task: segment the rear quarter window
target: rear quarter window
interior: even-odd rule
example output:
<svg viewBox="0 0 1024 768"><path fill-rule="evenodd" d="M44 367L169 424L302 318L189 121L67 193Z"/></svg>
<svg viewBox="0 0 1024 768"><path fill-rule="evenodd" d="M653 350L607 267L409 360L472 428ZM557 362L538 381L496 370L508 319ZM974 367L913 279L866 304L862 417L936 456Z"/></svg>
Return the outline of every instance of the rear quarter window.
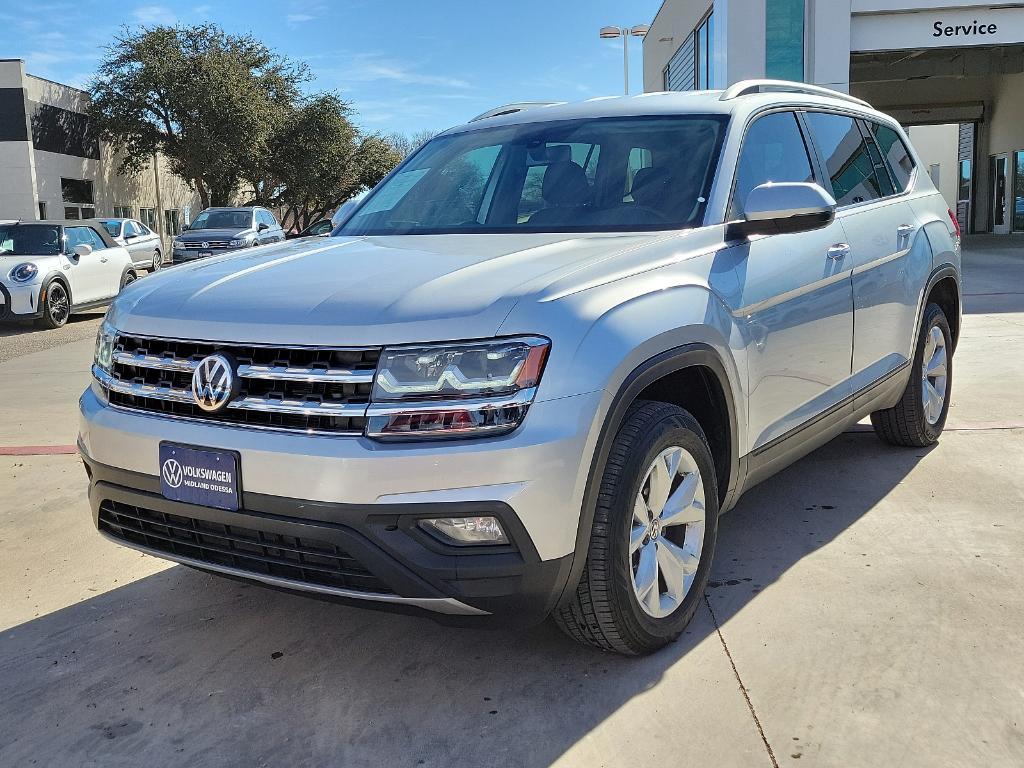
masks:
<svg viewBox="0 0 1024 768"><path fill-rule="evenodd" d="M908 149L899 135L894 129L880 123L870 122L869 124L887 165L899 191L905 191L909 186L915 167L914 161Z"/></svg>

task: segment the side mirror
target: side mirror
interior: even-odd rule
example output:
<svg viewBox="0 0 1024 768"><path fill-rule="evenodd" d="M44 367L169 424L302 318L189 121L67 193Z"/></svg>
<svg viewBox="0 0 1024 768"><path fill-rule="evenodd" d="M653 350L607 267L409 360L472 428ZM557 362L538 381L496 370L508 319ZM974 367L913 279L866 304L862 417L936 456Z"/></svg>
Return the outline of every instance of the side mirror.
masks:
<svg viewBox="0 0 1024 768"><path fill-rule="evenodd" d="M728 223L726 235L727 239L740 239L757 234L778 234L804 232L822 228L834 221L836 201L819 184L800 182L763 183L750 191L744 204L745 219Z"/></svg>
<svg viewBox="0 0 1024 768"><path fill-rule="evenodd" d="M76 256L81 257L86 257L90 255L93 251L92 245L87 244L79 244L74 247L73 251Z"/></svg>
<svg viewBox="0 0 1024 768"><path fill-rule="evenodd" d="M124 236L125 241L135 239L139 236L134 233L126 233Z"/></svg>
<svg viewBox="0 0 1024 768"><path fill-rule="evenodd" d="M260 232L268 230L270 227L264 223L260 222L257 226L257 231Z"/></svg>

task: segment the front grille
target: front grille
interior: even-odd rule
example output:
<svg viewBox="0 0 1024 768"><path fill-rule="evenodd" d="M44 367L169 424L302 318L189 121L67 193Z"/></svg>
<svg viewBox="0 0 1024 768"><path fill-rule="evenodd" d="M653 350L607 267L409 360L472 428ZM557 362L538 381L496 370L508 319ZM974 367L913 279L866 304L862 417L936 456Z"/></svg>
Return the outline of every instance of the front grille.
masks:
<svg viewBox="0 0 1024 768"><path fill-rule="evenodd" d="M105 499L99 509L99 529L115 538L173 556L185 557L215 566L227 566L247 573L271 576L301 583L376 594L393 594L392 590L372 574L357 560L334 544L313 538L288 536L247 527L223 524L151 510Z"/></svg>
<svg viewBox="0 0 1024 768"><path fill-rule="evenodd" d="M182 241L181 245L184 249L191 250L209 250L226 249L230 247L230 241L225 240L219 241L211 241L202 242L190 241Z"/></svg>
<svg viewBox="0 0 1024 768"><path fill-rule="evenodd" d="M266 428L335 434L363 433L373 378L380 355L380 348L320 348L222 344L118 335L114 343L113 364L110 374L94 369L112 404L131 409L210 421ZM241 390L225 409L211 415L197 406L191 394L191 377L200 360L215 352L226 353L236 361Z"/></svg>

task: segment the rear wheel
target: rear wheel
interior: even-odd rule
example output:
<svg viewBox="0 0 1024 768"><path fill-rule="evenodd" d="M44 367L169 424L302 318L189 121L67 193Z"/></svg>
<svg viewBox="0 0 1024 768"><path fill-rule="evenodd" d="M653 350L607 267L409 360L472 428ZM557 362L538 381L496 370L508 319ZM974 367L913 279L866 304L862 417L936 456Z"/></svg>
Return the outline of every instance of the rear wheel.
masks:
<svg viewBox="0 0 1024 768"><path fill-rule="evenodd" d="M122 277L119 292L124 290L126 287L136 281L137 277L136 273L132 270L126 270Z"/></svg>
<svg viewBox="0 0 1024 768"><path fill-rule="evenodd" d="M911 369L911 376L901 399L894 407L872 413L871 420L876 433L883 441L893 445L923 448L936 442L944 427L948 412L952 378L951 335L947 319L938 304L930 303L926 308Z"/></svg>
<svg viewBox="0 0 1024 768"><path fill-rule="evenodd" d="M161 253L158 249L154 254L150 268L150 272L155 272L160 270L163 266L162 259L163 258Z"/></svg>
<svg viewBox="0 0 1024 768"><path fill-rule="evenodd" d="M42 314L37 323L42 327L52 329L64 326L68 321L70 314L70 296L64 284L58 280L54 280L44 288L41 310Z"/></svg>
<svg viewBox="0 0 1024 768"><path fill-rule="evenodd" d="M693 617L706 587L717 534L718 503L713 461L700 424L684 409L665 403L641 401L632 406L612 445L601 484L584 573L571 599L554 614L561 629L580 642L629 655L649 653L676 639Z"/></svg>

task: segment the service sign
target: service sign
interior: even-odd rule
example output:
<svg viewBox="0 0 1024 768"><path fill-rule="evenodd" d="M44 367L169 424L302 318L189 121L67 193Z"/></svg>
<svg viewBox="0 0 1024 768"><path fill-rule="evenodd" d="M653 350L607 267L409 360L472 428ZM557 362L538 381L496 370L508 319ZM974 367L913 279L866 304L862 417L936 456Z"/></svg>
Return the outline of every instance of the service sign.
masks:
<svg viewBox="0 0 1024 768"><path fill-rule="evenodd" d="M953 48L1024 43L1024 8L998 8L977 7L968 9L948 9L899 13L853 15L851 23L851 51L855 52L949 47Z"/></svg>
<svg viewBox="0 0 1024 768"><path fill-rule="evenodd" d="M234 511L238 509L240 484L238 474L239 460L236 452L187 446L163 442L159 447L161 493L170 500Z"/></svg>

